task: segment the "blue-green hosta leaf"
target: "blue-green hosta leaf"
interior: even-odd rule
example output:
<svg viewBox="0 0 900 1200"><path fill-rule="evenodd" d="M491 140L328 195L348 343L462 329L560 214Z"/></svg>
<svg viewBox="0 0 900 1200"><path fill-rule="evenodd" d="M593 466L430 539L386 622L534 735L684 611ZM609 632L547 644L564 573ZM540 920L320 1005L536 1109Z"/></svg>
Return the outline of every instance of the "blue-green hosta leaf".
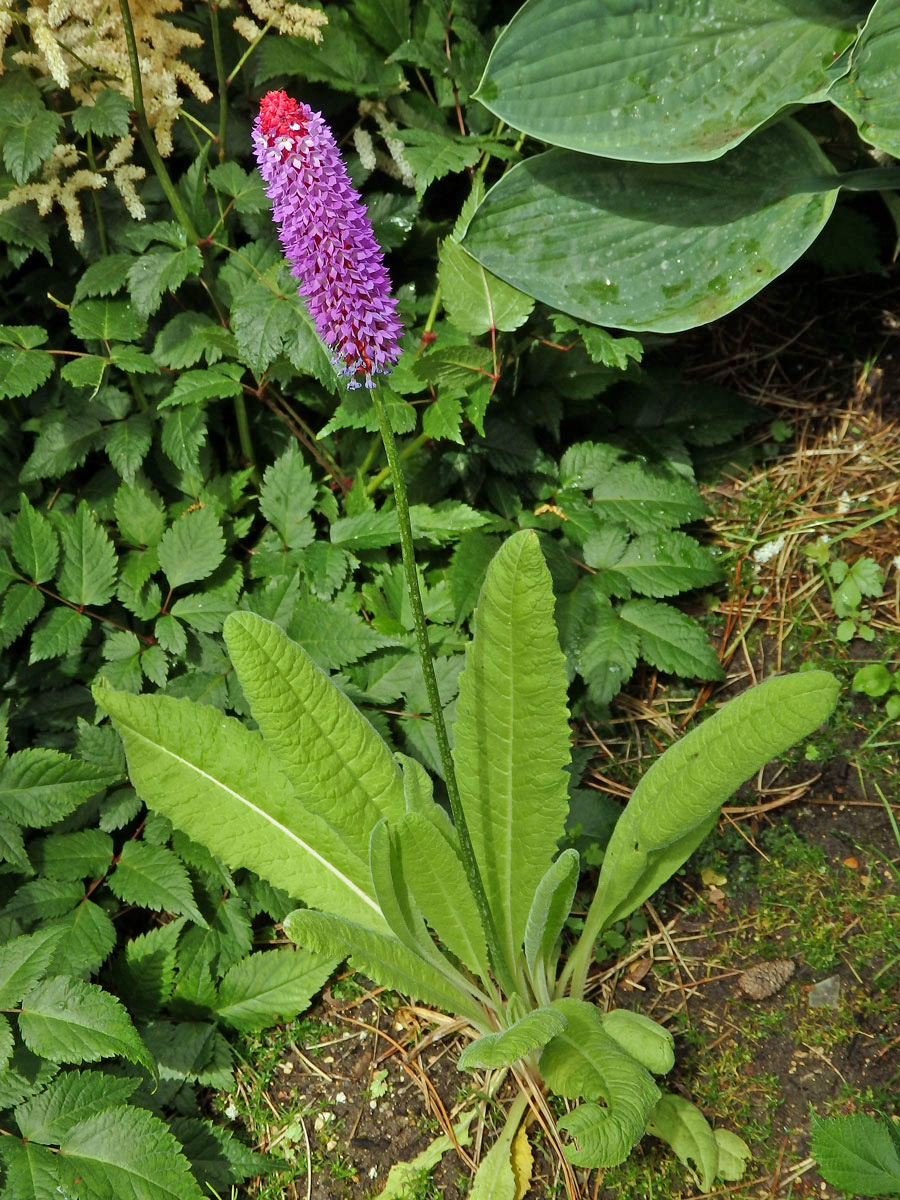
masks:
<svg viewBox="0 0 900 1200"><path fill-rule="evenodd" d="M117 1078L98 1070L82 1070L74 1069L57 1076L43 1092L17 1107L15 1114L19 1129L24 1138L46 1145L58 1145L75 1125L93 1114L123 1105L140 1082L135 1078Z"/></svg>
<svg viewBox="0 0 900 1200"><path fill-rule="evenodd" d="M627 1053L653 1074L667 1074L674 1066L674 1041L672 1035L656 1022L642 1014L623 1009L614 1009L601 1015L601 1024L604 1032L609 1036Z"/></svg>
<svg viewBox="0 0 900 1200"><path fill-rule="evenodd" d="M854 1195L891 1195L900 1193L900 1151L888 1123L890 1118L880 1121L861 1112L844 1116L822 1119L813 1114L811 1124L812 1140L811 1151L823 1178L837 1188Z"/></svg>
<svg viewBox="0 0 900 1200"><path fill-rule="evenodd" d="M390 934L380 933L331 914L309 910L294 910L284 921L285 932L296 944L338 959L348 955L352 965L382 985L430 1004L465 1017L479 1029L484 1029L485 1014L471 995L455 987L429 963L419 955L409 950Z"/></svg>
<svg viewBox="0 0 900 1200"><path fill-rule="evenodd" d="M560 1121L559 1126L571 1134L576 1143L565 1148L566 1157L577 1166L608 1167L623 1161L643 1133L651 1110L661 1095L647 1070L623 1051L603 1029L599 1009L584 1001L564 999L553 1004L567 1019L567 1028L546 1045L540 1059L541 1073L551 1090L567 1098L583 1098L588 1101L603 1100L605 1108L593 1103L583 1104Z"/></svg>
<svg viewBox="0 0 900 1200"><path fill-rule="evenodd" d="M439 278L441 289L441 299L452 324L465 333L477 336L494 329L510 331L517 329L528 319L534 306L534 300L490 273L460 247L459 243L451 237L441 243L439 258Z"/></svg>
<svg viewBox="0 0 900 1200"><path fill-rule="evenodd" d="M701 1191L708 1192L718 1174L719 1158L718 1145L712 1129L700 1110L693 1104L679 1096L671 1093L663 1093L647 1121L647 1131L669 1145L679 1159L693 1174Z"/></svg>
<svg viewBox="0 0 900 1200"><path fill-rule="evenodd" d="M36 933L15 937L0 947L0 1008L8 1009L16 1007L24 996L46 973L52 960L54 951L61 937L59 931L42 929Z"/></svg>
<svg viewBox="0 0 900 1200"><path fill-rule="evenodd" d="M557 1008L538 1008L527 1013L507 1029L500 1032L485 1035L467 1045L459 1056L458 1067L463 1070L494 1069L510 1065L527 1054L546 1045L555 1036L563 1032L568 1024L566 1018Z"/></svg>
<svg viewBox="0 0 900 1200"><path fill-rule="evenodd" d="M359 857L367 862L371 831L382 817L397 819L406 811L401 774L388 747L367 720L333 684L306 653L273 624L249 613L236 613L226 620L225 636L231 658L263 737L290 781L303 806L327 819ZM286 888L294 896L304 893Z"/></svg>
<svg viewBox="0 0 900 1200"><path fill-rule="evenodd" d="M225 553L225 544L220 525L211 507L204 506L186 512L165 532L158 545L159 564L172 588L206 579L222 561Z"/></svg>
<svg viewBox="0 0 900 1200"><path fill-rule="evenodd" d="M553 617L554 605L551 581L536 534L525 530L506 541L490 565L475 616L475 636L467 651L458 700L454 753L458 783L473 846L503 950L511 969L519 957L535 882L549 867L568 812L566 764L569 760L569 734L564 657L559 648Z"/></svg>
<svg viewBox="0 0 900 1200"><path fill-rule="evenodd" d="M849 71L832 86L827 97L854 121L861 137L875 147L895 157L900 157L900 119L895 101L900 80L900 17L895 0L875 0L857 44L851 50Z"/></svg>
<svg viewBox="0 0 900 1200"><path fill-rule="evenodd" d="M64 753L46 748L34 748L17 752L0 764L0 811L20 824L34 828L50 825L68 815L85 800L121 778L118 772L74 758Z"/></svg>
<svg viewBox="0 0 900 1200"><path fill-rule="evenodd" d="M250 954L230 968L218 986L217 1015L233 1028L247 1032L290 1020L305 1010L337 966L339 960L312 953L306 950L277 949Z"/></svg>
<svg viewBox="0 0 900 1200"><path fill-rule="evenodd" d="M64 976L52 976L36 985L23 999L19 1015L19 1032L29 1049L53 1062L80 1063L121 1056L154 1070L153 1060L136 1032L124 1007L111 995L99 986Z"/></svg>
<svg viewBox="0 0 900 1200"><path fill-rule="evenodd" d="M20 499L20 509L12 533L11 549L14 560L25 576L34 583L44 583L53 576L59 556L59 543L56 533L48 519L33 507L23 493Z"/></svg>
<svg viewBox="0 0 900 1200"><path fill-rule="evenodd" d="M620 619L638 631L642 656L661 670L689 677L694 676L706 679L724 679L724 673L713 648L703 630L693 620L670 605L652 600L637 599L627 601L619 611Z"/></svg>
<svg viewBox="0 0 900 1200"><path fill-rule="evenodd" d="M178 857L171 851L162 846L153 846L131 839L124 844L116 868L107 881L111 891L124 902L154 910L187 915L200 926L206 926L206 921L196 905L188 873Z"/></svg>
<svg viewBox="0 0 900 1200"><path fill-rule="evenodd" d="M788 268L816 238L833 211L840 179L810 133L786 119L758 133L715 163L667 164L623 163L555 149L512 167L490 190L470 226L462 246L492 272L535 298L576 317L618 329L674 332L709 322L735 309Z"/></svg>
<svg viewBox="0 0 900 1200"><path fill-rule="evenodd" d="M58 581L59 591L65 599L78 606L107 604L115 591L117 571L116 553L109 536L82 499L74 515L67 517L60 530L63 550L63 562Z"/></svg>
<svg viewBox="0 0 900 1200"><path fill-rule="evenodd" d="M606 851L591 912L600 929L633 911L683 864L716 819L720 807L737 788L769 760L814 731L828 717L836 702L840 685L828 672L813 671L773 678L735 698L663 753L640 781L614 831Z"/></svg>
<svg viewBox="0 0 900 1200"><path fill-rule="evenodd" d="M438 824L420 811L410 811L400 818L395 825L402 876L426 920L441 941L468 969L485 978L490 977L490 966L479 914L468 884L457 850Z"/></svg>
<svg viewBox="0 0 900 1200"><path fill-rule="evenodd" d="M547 869L536 887L528 916L523 941L527 965L533 977L552 966L552 954L570 913L578 881L580 861L577 851L568 848Z"/></svg>
<svg viewBox="0 0 900 1200"><path fill-rule="evenodd" d="M202 1200L202 1194L177 1141L163 1121L141 1108L128 1106L94 1114L71 1129L62 1143L57 1159L59 1174L65 1181L69 1194L81 1200L93 1200L93 1196L120 1197L130 1200Z"/></svg>
<svg viewBox="0 0 900 1200"><path fill-rule="evenodd" d="M607 158L652 162L683 162L717 158L778 112L792 105L821 101L831 82L831 65L853 41L868 6L848 0L825 5L813 0L800 0L787 6L776 0L714 0L698 5L686 0L650 5L634 0L528 0L505 29L493 49L476 97L505 122L547 142Z"/></svg>
<svg viewBox="0 0 900 1200"><path fill-rule="evenodd" d="M305 463L296 444L292 443L288 450L266 469L260 493L260 509L263 516L275 527L287 548L301 548L309 544L313 539L315 532L309 517L317 492L310 469Z"/></svg>
<svg viewBox="0 0 900 1200"><path fill-rule="evenodd" d="M260 736L208 706L161 696L134 697L97 688L95 694L98 705L111 716L125 744L131 778L142 797L195 840L202 843L234 869L245 865L290 895L378 928L385 927L372 893L367 856L356 855L324 817L304 808Z"/></svg>

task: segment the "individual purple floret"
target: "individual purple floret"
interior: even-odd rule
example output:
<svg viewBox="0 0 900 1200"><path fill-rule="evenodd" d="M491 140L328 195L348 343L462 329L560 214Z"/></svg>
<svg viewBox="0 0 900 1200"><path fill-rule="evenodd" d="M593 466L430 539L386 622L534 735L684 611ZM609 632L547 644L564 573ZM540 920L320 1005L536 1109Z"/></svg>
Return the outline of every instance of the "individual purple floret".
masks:
<svg viewBox="0 0 900 1200"><path fill-rule="evenodd" d="M352 186L331 131L320 114L279 91L264 95L252 134L259 171L267 187L282 246L321 338L334 352L333 362L349 380L348 387L375 387L372 375L389 373L401 354L398 343L401 330L388 274L359 194Z"/></svg>

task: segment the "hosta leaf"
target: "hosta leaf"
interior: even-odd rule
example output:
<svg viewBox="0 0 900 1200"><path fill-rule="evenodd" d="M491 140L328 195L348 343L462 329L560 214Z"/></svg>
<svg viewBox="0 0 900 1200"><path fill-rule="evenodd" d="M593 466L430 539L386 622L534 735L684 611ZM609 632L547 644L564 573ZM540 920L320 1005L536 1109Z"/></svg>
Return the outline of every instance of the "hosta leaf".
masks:
<svg viewBox="0 0 900 1200"><path fill-rule="evenodd" d="M700 1110L694 1104L672 1093L663 1093L647 1121L647 1131L668 1144L682 1163L693 1173L702 1192L709 1191L718 1173L719 1152L714 1132ZM692 1170L691 1163L695 1165L696 1171Z"/></svg>
<svg viewBox="0 0 900 1200"><path fill-rule="evenodd" d="M792 121L784 120L759 132L716 163L664 164L624 163L557 150L533 157L514 167L490 190L471 223L462 245L484 266L519 289L575 317L618 328L672 332L707 323L738 307L790 266L816 238L830 215L837 197L838 177L810 133Z"/></svg>
<svg viewBox="0 0 900 1200"><path fill-rule="evenodd" d="M603 1030L599 1011L587 1002L565 998L553 1004L567 1019L567 1028L546 1045L540 1057L541 1073L551 1089L559 1095L591 1101L603 1099L605 1107L590 1103L581 1105L559 1122L560 1128L568 1131L576 1142L565 1147L566 1157L578 1166L607 1167L623 1162L644 1131L648 1115L661 1095L649 1073L615 1043Z"/></svg>
<svg viewBox="0 0 900 1200"><path fill-rule="evenodd" d="M66 816L85 800L121 778L119 773L69 756L61 752L45 748L35 748L15 753L0 765L0 811L23 825L38 827L52 824Z"/></svg>
<svg viewBox="0 0 900 1200"><path fill-rule="evenodd" d="M86 502L82 500L73 516L69 516L61 528L63 562L58 581L59 590L63 597L78 606L107 604L115 591L117 570L117 561L114 548L105 530L88 507Z"/></svg>
<svg viewBox="0 0 900 1200"><path fill-rule="evenodd" d="M493 49L476 96L503 121L544 141L608 158L653 162L682 162L717 158L778 112L791 105L820 101L831 83L831 65L853 41L867 6L847 0L824 5L812 0L785 5L775 0L716 0L700 5L684 0L649 7L637 0L528 0L505 29Z"/></svg>
<svg viewBox="0 0 900 1200"><path fill-rule="evenodd" d="M494 1069L510 1065L532 1051L544 1046L556 1035L563 1031L567 1024L565 1016L555 1008L538 1008L527 1013L507 1029L497 1033L488 1034L468 1044L460 1054L458 1065L462 1070Z"/></svg>
<svg viewBox="0 0 900 1200"><path fill-rule="evenodd" d="M851 50L849 71L832 86L827 97L854 121L861 137L870 144L895 157L900 157L900 121L895 102L900 75L900 19L895 0L875 0L857 44Z"/></svg>
<svg viewBox="0 0 900 1200"><path fill-rule="evenodd" d="M148 803L234 868L247 866L288 894L331 911L344 913L382 929L384 921L372 896L367 857L354 855L324 818L304 809L262 739L234 719L225 718L212 707L160 696L135 697L96 688L97 705L110 714L125 744L130 774L137 789Z"/></svg>
<svg viewBox="0 0 900 1200"><path fill-rule="evenodd" d="M525 530L509 539L491 562L475 615L475 636L467 651L458 700L454 753L459 789L476 856L506 960L511 966L519 956L536 879L548 868L563 829L568 807L565 767L569 760L569 735L564 657L560 652L553 617L554 604L550 577L535 533Z"/></svg>
<svg viewBox="0 0 900 1200"><path fill-rule="evenodd" d="M301 950L279 949L250 954L232 967L219 984L216 1010L219 1017L234 1028L247 1032L289 1020L305 1010L314 996L328 979L338 964L338 960Z"/></svg>
<svg viewBox="0 0 900 1200"><path fill-rule="evenodd" d="M439 277L442 301L451 323L464 332L476 336L494 329L511 331L517 329L528 319L534 306L534 300L493 275L463 250L453 238L447 238L441 245L439 259Z"/></svg>
<svg viewBox="0 0 900 1200"><path fill-rule="evenodd" d="M275 528L288 548L304 547L313 539L315 531L308 516L318 492L309 467L305 464L298 448L292 443L289 449L266 469L260 493L260 509L263 515Z"/></svg>
<svg viewBox="0 0 900 1200"><path fill-rule="evenodd" d="M651 600L629 600L620 610L621 620L639 631L642 656L662 670L686 676L696 676L706 679L724 679L724 673L714 651L702 629L686 615L668 605Z"/></svg>
<svg viewBox="0 0 900 1200"><path fill-rule="evenodd" d="M11 547L13 557L17 565L28 579L37 584L44 583L53 576L59 556L59 545L56 533L48 519L31 505L23 493L20 499L20 510L13 529Z"/></svg>
<svg viewBox="0 0 900 1200"><path fill-rule="evenodd" d="M79 1200L93 1200L93 1196L126 1197L130 1200L202 1200L202 1194L178 1143L163 1121L141 1108L122 1107L95 1114L71 1129L59 1149L58 1168L71 1194Z"/></svg>
<svg viewBox="0 0 900 1200"><path fill-rule="evenodd" d="M738 786L776 755L815 730L833 710L839 687L835 677L821 670L773 678L741 694L662 754L640 781L615 828L604 857L591 914L600 929L633 911L683 864L716 819L720 807Z"/></svg>
<svg viewBox="0 0 900 1200"><path fill-rule="evenodd" d="M153 1060L138 1036L123 1005L99 986L63 976L52 976L35 986L23 999L19 1016L19 1032L29 1049L53 1062L79 1063L120 1056L154 1070Z"/></svg>
<svg viewBox="0 0 900 1200"><path fill-rule="evenodd" d="M206 926L206 921L196 905L188 873L175 854L163 846L152 846L132 839L126 842L120 854L115 871L109 876L108 883L111 891L124 902L155 910L187 915L199 925Z"/></svg>
<svg viewBox="0 0 900 1200"><path fill-rule="evenodd" d="M225 551L225 544L220 525L212 508L205 506L184 513L163 535L158 546L160 568L164 571L171 587L177 587L207 578L222 561Z"/></svg>
<svg viewBox="0 0 900 1200"><path fill-rule="evenodd" d="M409 950L389 934L380 933L328 913L296 909L284 921L285 933L297 944L338 959L349 955L352 965L382 985L406 995L466 1017L478 1027L482 1026L483 1012L469 995L456 988L430 964L419 955Z"/></svg>
<svg viewBox="0 0 900 1200"><path fill-rule="evenodd" d="M272 624L250 613L236 613L226 621L225 635L230 655L262 735L292 784L302 805L329 821L360 858L368 864L369 840L373 828L382 817L398 819L405 811L402 778L390 750L371 725L303 651ZM290 894L304 895L287 887Z"/></svg>
<svg viewBox="0 0 900 1200"><path fill-rule="evenodd" d="M140 1082L135 1078L117 1078L98 1070L83 1070L73 1069L58 1076L43 1092L18 1107L15 1113L17 1124L24 1138L46 1145L58 1145L74 1126L93 1114L123 1105Z"/></svg>
<svg viewBox="0 0 900 1200"><path fill-rule="evenodd" d="M74 609L61 606L53 609L42 618L35 627L32 635L29 664L55 657L62 657L71 653L81 646L91 627L91 622L88 617Z"/></svg>
<svg viewBox="0 0 900 1200"><path fill-rule="evenodd" d="M42 929L37 933L15 937L0 947L0 1007L7 1009L16 1007L24 996L42 977L48 968L61 935L58 931Z"/></svg>

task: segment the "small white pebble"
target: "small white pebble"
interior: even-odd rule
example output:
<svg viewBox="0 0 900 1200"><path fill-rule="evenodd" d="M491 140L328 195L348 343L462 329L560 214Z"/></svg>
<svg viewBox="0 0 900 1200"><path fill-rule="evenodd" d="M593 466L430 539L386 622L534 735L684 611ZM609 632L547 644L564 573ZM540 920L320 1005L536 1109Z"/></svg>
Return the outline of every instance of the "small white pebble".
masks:
<svg viewBox="0 0 900 1200"><path fill-rule="evenodd" d="M346 1103L347 1098L344 1092L339 1092L334 1098L335 1103L341 1104Z"/></svg>
<svg viewBox="0 0 900 1200"><path fill-rule="evenodd" d="M370 1179L376 1179L378 1172L378 1165L373 1165L369 1170L368 1174Z"/></svg>
<svg viewBox="0 0 900 1200"><path fill-rule="evenodd" d="M371 1110L375 1110L377 1107L377 1100L373 1099L369 1101L369 1106Z"/></svg>
<svg viewBox="0 0 900 1200"><path fill-rule="evenodd" d="M293 1069L293 1064L289 1061L284 1061L280 1066L280 1068L285 1075L291 1074Z"/></svg>
<svg viewBox="0 0 900 1200"><path fill-rule="evenodd" d="M403 1031L405 1028L404 1024L400 1021L396 1021L394 1026L395 1030L399 1031Z"/></svg>
<svg viewBox="0 0 900 1200"><path fill-rule="evenodd" d="M336 1140L332 1139L326 1143L326 1148L329 1152L334 1150L338 1144Z"/></svg>
<svg viewBox="0 0 900 1200"><path fill-rule="evenodd" d="M752 556L755 563L764 564L769 562L778 555L785 543L786 539L786 534L781 536L756 548Z"/></svg>
<svg viewBox="0 0 900 1200"><path fill-rule="evenodd" d="M335 1060L333 1056L329 1055L324 1057L322 1061L327 1064L333 1064Z"/></svg>

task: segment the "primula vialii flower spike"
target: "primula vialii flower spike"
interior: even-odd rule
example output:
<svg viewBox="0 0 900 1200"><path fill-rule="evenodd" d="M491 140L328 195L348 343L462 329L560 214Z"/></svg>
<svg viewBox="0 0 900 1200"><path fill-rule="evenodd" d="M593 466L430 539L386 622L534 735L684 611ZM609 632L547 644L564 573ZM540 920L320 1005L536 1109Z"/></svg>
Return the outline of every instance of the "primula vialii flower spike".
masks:
<svg viewBox="0 0 900 1200"><path fill-rule="evenodd" d="M283 249L321 338L334 353L333 361L349 379L348 387L373 386L372 375L389 373L401 354L397 343L401 330L388 274L359 194L352 186L332 133L320 114L280 92L264 95L252 135L258 167L266 184Z"/></svg>

